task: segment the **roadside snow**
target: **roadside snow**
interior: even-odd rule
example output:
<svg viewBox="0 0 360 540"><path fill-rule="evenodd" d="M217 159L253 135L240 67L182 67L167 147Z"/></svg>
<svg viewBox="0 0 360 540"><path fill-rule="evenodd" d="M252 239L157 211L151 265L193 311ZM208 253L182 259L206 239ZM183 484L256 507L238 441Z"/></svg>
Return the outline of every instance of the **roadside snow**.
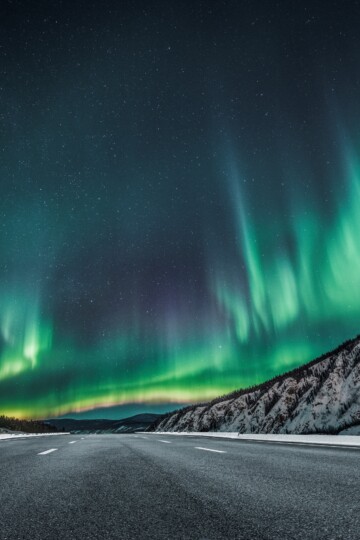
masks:
<svg viewBox="0 0 360 540"><path fill-rule="evenodd" d="M34 433L29 434L27 433L21 433L17 434L13 433L0 434L0 441L3 440L18 438L39 437L47 436L66 435L71 434L67 432L62 432L60 433L42 433L38 434Z"/></svg>
<svg viewBox="0 0 360 540"><path fill-rule="evenodd" d="M240 434L232 432L153 432L154 435L179 436L185 436L208 437L255 441L264 442L289 443L322 445L329 446L353 446L360 447L360 437L355 435L292 435L270 434ZM152 434L148 432L145 434L149 435Z"/></svg>

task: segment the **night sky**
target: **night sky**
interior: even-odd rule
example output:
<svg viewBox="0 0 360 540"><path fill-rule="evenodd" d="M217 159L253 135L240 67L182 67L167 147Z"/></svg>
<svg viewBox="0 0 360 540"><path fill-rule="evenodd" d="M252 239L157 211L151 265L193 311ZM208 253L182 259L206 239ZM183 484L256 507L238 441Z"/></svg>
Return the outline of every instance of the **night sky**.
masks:
<svg viewBox="0 0 360 540"><path fill-rule="evenodd" d="M238 388L256 384L303 363L360 333L360 2L332 0L155 1L2 0L0 10L0 413L21 417L42 418L75 413L90 417L120 417L138 412L171 410L182 404L208 399Z"/></svg>

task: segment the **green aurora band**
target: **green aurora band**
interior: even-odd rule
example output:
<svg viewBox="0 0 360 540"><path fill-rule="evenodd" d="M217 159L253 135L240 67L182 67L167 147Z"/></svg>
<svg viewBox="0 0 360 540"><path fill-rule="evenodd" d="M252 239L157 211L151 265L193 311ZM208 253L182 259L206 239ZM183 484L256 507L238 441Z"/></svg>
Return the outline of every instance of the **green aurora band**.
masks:
<svg viewBox="0 0 360 540"><path fill-rule="evenodd" d="M304 205L302 211L294 211L286 228L280 221L268 219L268 228L255 221L246 207L241 175L235 166L229 167L229 197L233 228L233 251L223 258L214 250L208 250L207 273L208 304L196 310L184 298L167 302L156 319L149 322L141 305L134 300L134 304L124 309L126 323L115 325L92 340L82 340L57 328L56 322L43 301L43 291L38 288L34 269L27 275L26 261L32 260L32 255L24 254L24 261L13 261L13 285L2 291L0 305L1 350L0 365L0 413L21 417L41 418L122 404L177 404L206 400L238 388L256 384L299 365L358 333L360 326L360 169L354 157L349 156L344 167L348 193L329 219L320 219L320 213ZM28 240L25 236L23 249Z"/></svg>

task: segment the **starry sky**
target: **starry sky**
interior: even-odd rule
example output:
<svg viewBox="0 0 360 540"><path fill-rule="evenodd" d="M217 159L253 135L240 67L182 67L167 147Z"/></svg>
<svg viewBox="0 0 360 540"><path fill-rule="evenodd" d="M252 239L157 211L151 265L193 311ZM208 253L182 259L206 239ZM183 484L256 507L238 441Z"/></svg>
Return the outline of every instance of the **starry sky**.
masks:
<svg viewBox="0 0 360 540"><path fill-rule="evenodd" d="M0 413L20 417L45 418L59 415L114 418L147 411L162 412L261 382L304 363L360 333L360 9L359 1L327 0L162 1L3 0L0 7Z"/></svg>

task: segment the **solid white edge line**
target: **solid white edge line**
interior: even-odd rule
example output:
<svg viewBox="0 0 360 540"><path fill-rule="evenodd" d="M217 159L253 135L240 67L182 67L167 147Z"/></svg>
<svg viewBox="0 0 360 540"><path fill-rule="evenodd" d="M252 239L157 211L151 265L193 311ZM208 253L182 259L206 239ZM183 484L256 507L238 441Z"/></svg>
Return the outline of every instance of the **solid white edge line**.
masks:
<svg viewBox="0 0 360 540"><path fill-rule="evenodd" d="M228 453L225 451L213 449L202 447L193 447L196 449L206 451L218 453Z"/></svg>
<svg viewBox="0 0 360 540"><path fill-rule="evenodd" d="M237 440L241 442L251 443L270 444L275 444L293 446L302 446L306 447L306 446L314 448L326 448L349 449L355 449L359 450L360 446L356 445L334 444L325 443L307 442L280 441L259 439L231 439L233 440Z"/></svg>
<svg viewBox="0 0 360 540"><path fill-rule="evenodd" d="M52 448L54 449L49 449L49 450L38 453L38 455L45 455L58 450L57 448Z"/></svg>

